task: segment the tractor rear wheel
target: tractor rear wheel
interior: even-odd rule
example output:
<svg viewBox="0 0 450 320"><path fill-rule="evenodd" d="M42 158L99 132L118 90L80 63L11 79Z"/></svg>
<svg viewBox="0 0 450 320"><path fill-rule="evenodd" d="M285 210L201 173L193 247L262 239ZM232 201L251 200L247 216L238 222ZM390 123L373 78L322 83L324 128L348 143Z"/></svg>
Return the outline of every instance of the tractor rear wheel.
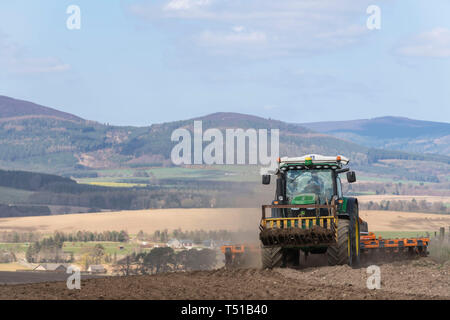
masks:
<svg viewBox="0 0 450 320"><path fill-rule="evenodd" d="M351 248L350 229L350 220L340 219L338 221L338 238L336 244L328 247L327 251L328 265L343 265L347 264L351 265L350 256L351 258L351 251L350 253Z"/></svg>
<svg viewBox="0 0 450 320"><path fill-rule="evenodd" d="M263 269L269 269L278 268L282 266L283 260L283 251L281 247L263 247L262 250L262 265Z"/></svg>

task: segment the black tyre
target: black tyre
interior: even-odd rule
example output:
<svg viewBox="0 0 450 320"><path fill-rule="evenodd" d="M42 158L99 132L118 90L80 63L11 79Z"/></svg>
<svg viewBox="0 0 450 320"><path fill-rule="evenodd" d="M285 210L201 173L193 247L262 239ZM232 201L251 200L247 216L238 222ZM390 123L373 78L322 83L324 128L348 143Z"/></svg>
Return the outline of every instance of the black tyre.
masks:
<svg viewBox="0 0 450 320"><path fill-rule="evenodd" d="M233 259L231 250L228 250L228 247L227 250L225 252L225 266L226 268L230 268L231 267L233 263Z"/></svg>
<svg viewBox="0 0 450 320"><path fill-rule="evenodd" d="M360 233L362 228L364 231L368 229L367 224L366 222L360 223L359 218L359 209L357 205L354 207L354 211L352 217L353 228L352 229L353 234L352 235L352 247L351 251L352 253L351 266L354 267L358 267L360 264Z"/></svg>
<svg viewBox="0 0 450 320"><path fill-rule="evenodd" d="M269 269L278 268L282 266L283 262L283 251L281 247L264 247L263 246L261 256L262 254L262 265L263 269Z"/></svg>
<svg viewBox="0 0 450 320"><path fill-rule="evenodd" d="M300 264L300 250L298 249L284 249L283 252L283 262L282 267L286 267L289 268L294 267L298 267Z"/></svg>
<svg viewBox="0 0 450 320"><path fill-rule="evenodd" d="M351 241L350 232L351 228L349 220L339 219L338 222L338 237L337 242L335 245L328 247L327 251L328 265L334 266L335 265L344 265L346 264L351 265Z"/></svg>

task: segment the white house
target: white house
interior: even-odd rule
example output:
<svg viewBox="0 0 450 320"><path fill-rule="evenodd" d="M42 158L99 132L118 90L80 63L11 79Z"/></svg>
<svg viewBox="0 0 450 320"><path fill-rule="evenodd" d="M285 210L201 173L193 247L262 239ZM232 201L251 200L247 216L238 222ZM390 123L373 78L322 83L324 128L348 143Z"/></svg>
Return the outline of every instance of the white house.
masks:
<svg viewBox="0 0 450 320"><path fill-rule="evenodd" d="M183 247L182 242L177 239L171 239L167 242L167 246L174 249L179 249Z"/></svg>
<svg viewBox="0 0 450 320"><path fill-rule="evenodd" d="M192 249L194 245L194 242L193 241L188 239L185 239L180 241L183 248L188 249Z"/></svg>

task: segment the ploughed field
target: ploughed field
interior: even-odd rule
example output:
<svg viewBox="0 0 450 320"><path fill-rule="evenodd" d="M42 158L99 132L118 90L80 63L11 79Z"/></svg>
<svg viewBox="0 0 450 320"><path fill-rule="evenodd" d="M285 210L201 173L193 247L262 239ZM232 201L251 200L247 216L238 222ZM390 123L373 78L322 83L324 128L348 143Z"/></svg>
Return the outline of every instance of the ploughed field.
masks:
<svg viewBox="0 0 450 320"><path fill-rule="evenodd" d="M34 217L12 218L0 218L0 231L32 231L44 233L51 233L55 231L70 232L76 232L82 230L96 232L116 230L124 230L131 234L136 234L141 230L151 234L157 230L171 230L179 228L187 230L251 230L257 231L261 216L261 208L233 208L219 209L204 208L200 209L167 209L109 212ZM370 211L360 210L360 216L369 223L369 231L436 231L442 226L446 227L450 225L450 215L440 214L431 214L391 211Z"/></svg>
<svg viewBox="0 0 450 320"><path fill-rule="evenodd" d="M4 285L29 284L33 283L56 282L66 281L69 275L63 272L41 272L19 271L10 271L6 272L4 271L0 271L0 289ZM90 275L83 275L87 279L98 278L102 276Z"/></svg>
<svg viewBox="0 0 450 320"><path fill-rule="evenodd" d="M65 282L44 283L0 286L0 299L168 299L309 299L313 300L322 299L450 299L450 264L439 265L426 258L421 259L390 263L381 265L381 289L369 290L366 286L368 275L365 268L355 269L345 266L298 269L276 269L272 270L250 269L223 269L182 273L171 273L155 275L123 277L109 277L98 279L81 279L81 290L68 290Z"/></svg>
<svg viewBox="0 0 450 320"><path fill-rule="evenodd" d="M81 278L81 290L68 290L64 279L52 279L60 282L51 282L45 279L21 279L21 273L16 274L7 281L0 281L0 299L315 299L450 299L450 264L437 265L429 257L414 260L402 261L380 264L381 272L381 290L370 290L365 286L368 276L366 268L353 269L347 266L325 266L312 268L263 270L257 267L248 269L219 269L210 271L182 272L143 276L121 277L108 277L96 279ZM257 230L261 216L261 210L257 208L232 209L170 209L115 212L72 215L0 219L0 231L34 231L44 233L50 233L54 231L73 232L84 230L88 231L125 230L134 235L142 230L148 233L158 230L180 228L184 230ZM369 230L390 232L395 231L433 231L442 226L450 226L450 215L429 214L387 211L361 211L361 217L369 223ZM34 280L46 282L38 283L29 283ZM30 277L26 272L23 276Z"/></svg>

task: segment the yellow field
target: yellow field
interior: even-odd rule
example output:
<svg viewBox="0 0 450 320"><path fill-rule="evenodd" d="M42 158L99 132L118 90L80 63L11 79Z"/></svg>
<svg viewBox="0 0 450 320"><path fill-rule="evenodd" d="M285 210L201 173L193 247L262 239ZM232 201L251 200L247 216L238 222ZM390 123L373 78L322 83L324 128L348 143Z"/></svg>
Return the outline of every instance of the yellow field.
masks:
<svg viewBox="0 0 450 320"><path fill-rule="evenodd" d="M25 266L18 264L20 263L0 263L0 271L9 272L14 272L17 270L27 270L30 268L23 267Z"/></svg>
<svg viewBox="0 0 450 320"><path fill-rule="evenodd" d="M202 229L207 230L257 230L261 216L261 209L228 208L230 209L169 209L111 212L54 216L14 218L0 218L0 231L14 230L19 231L35 231L45 233L56 231L70 232L82 230L90 231L125 230L131 234L135 234L141 230L151 233L157 230L180 228L186 230ZM450 227L450 215L429 214L387 211L361 211L360 216L369 223L369 229L375 231L413 231L436 230L440 227Z"/></svg>
<svg viewBox="0 0 450 320"><path fill-rule="evenodd" d="M91 185L107 187L128 188L137 187L144 187L148 186L146 184L130 183L111 182L90 182L85 184Z"/></svg>
<svg viewBox="0 0 450 320"><path fill-rule="evenodd" d="M142 230L146 232L152 232L156 230L181 228L187 230L203 229L208 230L227 229L225 230L252 229L257 228L260 217L260 210L254 209L163 209L159 210L147 210L95 213L52 216L14 218L4 218L0 219L0 230L36 231L46 233L55 231L55 230L67 232L83 230L95 231L118 230L125 230L132 234L134 234Z"/></svg>
<svg viewBox="0 0 450 320"><path fill-rule="evenodd" d="M374 211L362 210L360 213L360 217L364 220L368 222L369 227L369 231L435 231L442 227L448 228L450 225L450 215L440 214L432 214L416 213L393 211Z"/></svg>

